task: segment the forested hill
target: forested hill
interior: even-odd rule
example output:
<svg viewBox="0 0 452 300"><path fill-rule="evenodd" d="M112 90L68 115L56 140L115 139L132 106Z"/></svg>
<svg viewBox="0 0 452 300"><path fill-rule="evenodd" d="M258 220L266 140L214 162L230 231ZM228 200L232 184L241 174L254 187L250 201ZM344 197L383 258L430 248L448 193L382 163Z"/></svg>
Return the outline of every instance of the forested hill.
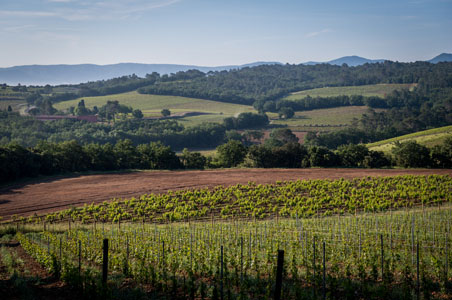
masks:
<svg viewBox="0 0 452 300"><path fill-rule="evenodd" d="M209 73L205 76L192 77L187 80L157 80L154 84L138 89L140 93L183 96L199 98L250 105L257 101L276 100L291 92L327 86L351 86L384 83L402 83L443 82L447 85L452 73L452 63L443 63L433 64L425 62L407 63L400 63L388 61L383 63L369 64L353 67L326 64L312 65L264 65L236 70Z"/></svg>
<svg viewBox="0 0 452 300"><path fill-rule="evenodd" d="M3 83L15 85L19 83L27 85L43 85L78 84L84 82L105 80L134 74L143 78L146 74L156 72L163 75L196 69L203 72L237 69L256 66L264 64L280 64L276 62L256 62L243 65L229 65L225 66L211 67L188 65L166 64L121 63L106 65L85 64L73 65L37 65L17 66L6 68L0 68L0 83Z"/></svg>

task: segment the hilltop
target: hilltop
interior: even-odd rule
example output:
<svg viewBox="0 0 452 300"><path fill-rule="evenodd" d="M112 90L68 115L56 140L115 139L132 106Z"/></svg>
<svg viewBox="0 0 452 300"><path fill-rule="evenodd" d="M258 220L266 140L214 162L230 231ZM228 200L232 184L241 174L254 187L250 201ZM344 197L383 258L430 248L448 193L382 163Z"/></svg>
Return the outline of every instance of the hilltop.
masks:
<svg viewBox="0 0 452 300"><path fill-rule="evenodd" d="M212 67L206 66L171 64L120 63L105 65L88 64L66 65L68 64L52 65L32 65L16 66L5 68L0 68L0 83L5 83L9 85L16 85L19 83L23 85L48 85L76 84L87 82L102 80L107 80L112 78L135 74L140 77L144 77L148 74L156 72L162 75L188 71L189 70L198 70L205 73L212 72L248 68L265 65L282 65L282 63L273 61L268 62L264 61L255 62L239 65L214 66ZM360 66L366 64L382 63L389 60L385 59L370 59L354 55L352 56L346 56L324 62L317 62L311 61L300 64L303 65L316 65L320 64L341 65L345 64L351 67ZM436 63L446 61L452 61L452 54L443 53L427 61L431 63Z"/></svg>

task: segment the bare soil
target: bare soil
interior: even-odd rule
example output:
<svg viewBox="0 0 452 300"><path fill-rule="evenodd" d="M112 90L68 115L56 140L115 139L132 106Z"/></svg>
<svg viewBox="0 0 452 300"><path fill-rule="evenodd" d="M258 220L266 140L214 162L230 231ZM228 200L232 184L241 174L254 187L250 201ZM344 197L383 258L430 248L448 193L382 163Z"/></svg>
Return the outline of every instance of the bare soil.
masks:
<svg viewBox="0 0 452 300"><path fill-rule="evenodd" d="M271 183L278 181L318 179L360 178L368 176L423 175L439 174L452 176L452 170L412 169L227 169L223 170L185 171L149 171L126 173L75 176L70 178L64 177L54 177L0 188L0 216L8 220L13 214L20 215L43 214L68 208L74 206L78 206L112 200L114 198L129 198L152 193L164 193L170 190L205 188L210 188L221 185L226 186L238 184L245 184L251 181L262 184Z"/></svg>

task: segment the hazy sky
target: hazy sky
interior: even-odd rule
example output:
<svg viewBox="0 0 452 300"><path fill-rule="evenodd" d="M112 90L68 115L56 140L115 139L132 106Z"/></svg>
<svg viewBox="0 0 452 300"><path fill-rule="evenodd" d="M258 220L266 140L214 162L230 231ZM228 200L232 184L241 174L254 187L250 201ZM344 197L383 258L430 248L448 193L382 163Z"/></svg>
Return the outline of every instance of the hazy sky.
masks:
<svg viewBox="0 0 452 300"><path fill-rule="evenodd" d="M108 64L122 62L191 64L208 66L246 63L258 61L279 61L285 63L299 63L309 61L325 61L348 55L357 55L373 59L382 58L401 61L427 60L443 52L452 52L452 0L311 0L88 0L0 0L0 67L33 64L72 64L85 63Z"/></svg>

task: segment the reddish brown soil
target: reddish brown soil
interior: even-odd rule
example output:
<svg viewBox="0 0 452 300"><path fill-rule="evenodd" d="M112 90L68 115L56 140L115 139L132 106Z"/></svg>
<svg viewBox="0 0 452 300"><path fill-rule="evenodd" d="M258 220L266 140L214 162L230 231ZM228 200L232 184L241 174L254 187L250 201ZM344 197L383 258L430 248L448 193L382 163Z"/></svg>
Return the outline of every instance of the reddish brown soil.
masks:
<svg viewBox="0 0 452 300"><path fill-rule="evenodd" d="M416 175L442 174L452 176L452 170L434 170L426 169L404 170L394 169L388 170L370 169L228 169L224 170L186 171L155 171L114 174L89 175L67 178L59 177L0 189L0 215L6 219L15 214L19 215L42 214L75 206L106 201L116 198L129 198L151 193L163 193L169 190L193 189L195 188L233 185L238 183L245 184L251 181L261 184L287 180L357 178L368 176L391 176L411 174Z"/></svg>

